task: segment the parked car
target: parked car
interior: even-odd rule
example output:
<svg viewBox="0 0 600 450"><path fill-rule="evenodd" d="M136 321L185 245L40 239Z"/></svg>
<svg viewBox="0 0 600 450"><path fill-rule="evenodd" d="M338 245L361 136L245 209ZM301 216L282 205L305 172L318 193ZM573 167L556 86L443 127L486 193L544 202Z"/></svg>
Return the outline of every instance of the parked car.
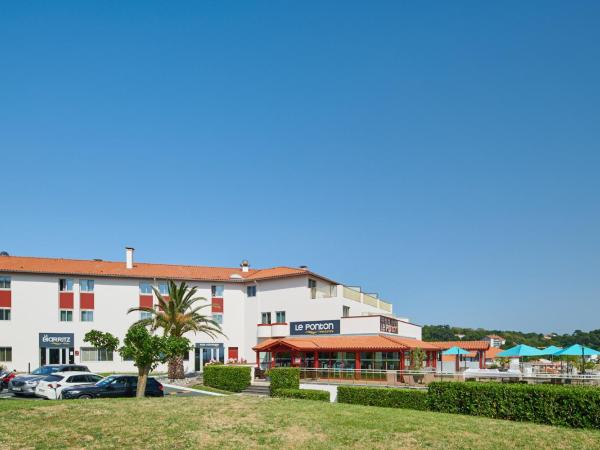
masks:
<svg viewBox="0 0 600 450"><path fill-rule="evenodd" d="M67 387L62 390L62 399L82 399L103 398L126 397L133 397L136 395L137 383L137 376L119 375L111 375L90 386L83 386ZM162 384L153 378L148 378L145 393L149 397L160 397L164 396L163 388Z"/></svg>
<svg viewBox="0 0 600 450"><path fill-rule="evenodd" d="M4 371L0 371L0 392L4 391L3 390L8 388L9 381L16 377L16 371L2 370Z"/></svg>
<svg viewBox="0 0 600 450"><path fill-rule="evenodd" d="M99 375L87 372L56 372L39 381L34 393L39 397L40 397L52 400L60 399L62 391L64 388L76 386L93 385L104 378Z"/></svg>
<svg viewBox="0 0 600 450"><path fill-rule="evenodd" d="M54 373L59 372L77 371L80 372L90 372L86 366L80 365L66 365L45 365L35 370L30 374L26 374L17 376L10 381L8 385L8 390L15 395L27 395L31 396L35 395L35 389L40 380Z"/></svg>

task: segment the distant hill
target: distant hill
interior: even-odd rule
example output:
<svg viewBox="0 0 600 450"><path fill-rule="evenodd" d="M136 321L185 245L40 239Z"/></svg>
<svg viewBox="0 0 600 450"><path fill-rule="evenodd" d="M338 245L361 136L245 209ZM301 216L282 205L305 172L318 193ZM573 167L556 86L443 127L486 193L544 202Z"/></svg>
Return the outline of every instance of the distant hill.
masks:
<svg viewBox="0 0 600 450"><path fill-rule="evenodd" d="M506 339L506 343L502 348L508 348L517 344L525 344L536 347L545 347L551 345L562 347L568 346L577 343L595 348L600 350L600 329L587 332L576 330L571 334L565 334L561 335L554 333L550 333L546 335L539 333L528 333L517 331L477 329L470 328L454 327L447 325L425 325L422 330L423 334L423 340L428 341L446 341L459 340L458 336L462 336L462 340L480 340L489 335L498 335Z"/></svg>

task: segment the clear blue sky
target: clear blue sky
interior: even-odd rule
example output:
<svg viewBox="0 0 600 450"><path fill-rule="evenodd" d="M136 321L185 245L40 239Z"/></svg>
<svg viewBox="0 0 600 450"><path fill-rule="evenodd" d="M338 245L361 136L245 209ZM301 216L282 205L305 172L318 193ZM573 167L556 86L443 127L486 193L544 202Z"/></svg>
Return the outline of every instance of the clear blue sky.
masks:
<svg viewBox="0 0 600 450"><path fill-rule="evenodd" d="M375 292L395 303L395 311L418 322L544 331L600 328L600 1L431 2L195 2L4 2L0 8L0 247L16 255L122 259L124 245L135 245L139 261L236 266L245 257L255 266L305 265L331 278Z"/></svg>

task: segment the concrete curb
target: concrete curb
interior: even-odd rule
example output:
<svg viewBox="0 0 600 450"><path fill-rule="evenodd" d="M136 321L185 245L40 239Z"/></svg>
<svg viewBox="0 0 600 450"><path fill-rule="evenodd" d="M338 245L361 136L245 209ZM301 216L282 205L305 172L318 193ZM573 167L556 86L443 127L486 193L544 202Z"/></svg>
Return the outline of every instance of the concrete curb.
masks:
<svg viewBox="0 0 600 450"><path fill-rule="evenodd" d="M162 383L164 387L186 391L190 392L194 392L207 395L214 396L224 396L227 394L223 394L214 392L204 391L187 387Z"/></svg>

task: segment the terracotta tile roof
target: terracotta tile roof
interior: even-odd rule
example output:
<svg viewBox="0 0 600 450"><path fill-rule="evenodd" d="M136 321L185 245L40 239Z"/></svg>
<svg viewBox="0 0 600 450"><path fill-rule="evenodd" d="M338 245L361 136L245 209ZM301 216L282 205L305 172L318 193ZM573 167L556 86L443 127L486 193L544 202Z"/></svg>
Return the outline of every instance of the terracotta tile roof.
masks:
<svg viewBox="0 0 600 450"><path fill-rule="evenodd" d="M417 340L384 335L353 335L349 336L326 336L304 337L293 337L277 339L269 339L252 348L255 350L265 351L278 346L282 346L299 351L354 351L358 350L369 351L395 351L408 350L419 347L425 350L439 350L439 348L429 343Z"/></svg>
<svg viewBox="0 0 600 450"><path fill-rule="evenodd" d="M135 262L132 269L127 269L124 262L119 262L54 258L21 257L17 256L0 256L0 272L89 276L152 279L150 278L196 281L245 281L263 280L306 275L327 279L304 269L285 267L279 267L264 269L251 269L247 272L243 272L240 268L234 268L144 263ZM231 279L232 274L239 278Z"/></svg>
<svg viewBox="0 0 600 450"><path fill-rule="evenodd" d="M433 344L445 350L450 348L456 346L465 350L488 350L490 347L490 343L487 341L448 341L446 342L430 342Z"/></svg>
<svg viewBox="0 0 600 450"><path fill-rule="evenodd" d="M499 348L493 347L492 347L486 351L486 359L495 359L499 353L503 351L504 350Z"/></svg>

